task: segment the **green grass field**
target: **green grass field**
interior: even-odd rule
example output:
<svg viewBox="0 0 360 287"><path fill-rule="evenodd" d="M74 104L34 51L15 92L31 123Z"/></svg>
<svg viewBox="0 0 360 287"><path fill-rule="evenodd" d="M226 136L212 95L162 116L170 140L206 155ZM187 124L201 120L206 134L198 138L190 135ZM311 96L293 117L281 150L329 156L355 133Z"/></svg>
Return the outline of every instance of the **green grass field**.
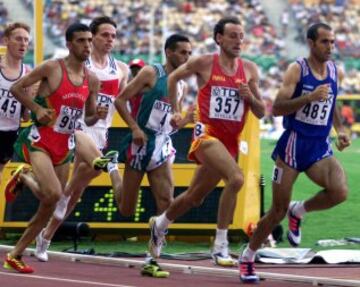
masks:
<svg viewBox="0 0 360 287"><path fill-rule="evenodd" d="M360 237L360 213L359 209L360 205L360 165L359 161L360 155L360 139L353 141L352 146L343 152L336 152L335 155L340 161L344 167L348 178L350 193L347 201L341 205L330 210L320 212L316 212L307 214L303 223L303 238L302 247L312 248L316 250L323 249L327 249L316 246L316 242L321 239L341 239L345 237ZM119 252L142 253L146 250L147 243L143 241L136 242L117 240L103 242L105 241L85 239L80 242L79 248L83 249L90 248L94 248L96 252L103 253ZM271 175L273 167L273 161L269 158L276 141L264 140L261 143L261 170L266 179L265 196L265 204L267 210L271 203ZM170 242L164 251L168 253L187 252L208 252L211 245L211 242L194 243L174 242ZM298 179L293 192L293 198L297 200L304 200L312 195L320 189L302 174ZM66 242L53 242L50 249L55 250L62 250L72 246L71 240ZM8 235L6 239L0 241L1 244L15 244L20 234ZM360 244L341 246L338 248L353 248L360 249ZM232 243L231 248L234 253L239 249L239 243ZM279 244L280 247L290 247L286 240ZM287 220L284 220L283 225L286 232Z"/></svg>
<svg viewBox="0 0 360 287"><path fill-rule="evenodd" d="M360 203L360 161L360 139L353 140L351 147L342 152L335 151L336 158L340 161L344 168L347 175L350 193L347 201L340 205L329 210L319 212L307 213L303 223L303 237L302 246L315 248L316 241L322 239L340 239L346 237L360 237L360 215L359 211ZM271 175L274 162L269 158L276 142L269 140L263 140L261 144L261 169L266 179L265 202L266 208L270 207L272 195L271 192ZM303 200L315 194L320 188L314 184L302 173L298 179L294 187L293 194L293 199L298 200ZM287 220L284 220L283 225L286 229ZM288 246L287 241L279 246ZM360 244L351 247L360 249Z"/></svg>

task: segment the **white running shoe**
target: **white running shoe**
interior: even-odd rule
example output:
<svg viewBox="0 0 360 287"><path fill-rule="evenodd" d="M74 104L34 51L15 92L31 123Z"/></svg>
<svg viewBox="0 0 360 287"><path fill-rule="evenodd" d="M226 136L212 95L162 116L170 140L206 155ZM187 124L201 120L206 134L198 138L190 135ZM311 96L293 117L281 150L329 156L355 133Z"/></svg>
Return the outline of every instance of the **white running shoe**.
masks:
<svg viewBox="0 0 360 287"><path fill-rule="evenodd" d="M230 267L235 266L237 265L237 261L231 257L229 253L228 242L225 242L219 245L218 244L214 244L214 247L211 255L213 259L215 265L217 265L225 267Z"/></svg>
<svg viewBox="0 0 360 287"><path fill-rule="evenodd" d="M160 256L162 247L165 245L165 236L167 232L159 232L156 227L156 216L154 216L149 219L149 225L151 233L149 242L148 246L149 250L149 252L153 258L159 258Z"/></svg>
<svg viewBox="0 0 360 287"><path fill-rule="evenodd" d="M51 241L44 238L43 237L43 229L38 235L36 238L36 247L34 255L39 261L46 262L48 261L48 256L47 251L50 245Z"/></svg>
<svg viewBox="0 0 360 287"><path fill-rule="evenodd" d="M67 195L62 194L59 200L56 205L56 207L54 211L53 215L56 219L60 221L64 219L67 210L67 206L70 199L70 196L65 196Z"/></svg>

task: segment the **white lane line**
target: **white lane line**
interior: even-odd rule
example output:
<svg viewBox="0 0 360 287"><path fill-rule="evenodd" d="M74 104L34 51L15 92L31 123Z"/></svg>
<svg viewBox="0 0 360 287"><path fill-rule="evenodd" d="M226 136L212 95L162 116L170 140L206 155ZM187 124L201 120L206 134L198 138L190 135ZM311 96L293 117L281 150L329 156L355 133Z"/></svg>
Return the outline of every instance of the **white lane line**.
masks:
<svg viewBox="0 0 360 287"><path fill-rule="evenodd" d="M17 277L22 277L28 279L37 279L53 281L65 282L70 283L74 283L92 285L99 286L118 287L134 287L136 286L118 284L114 284L101 282L90 281L82 280L78 280L62 278L46 276L42 276L26 274L3 272L0 271L0 275L3 275Z"/></svg>

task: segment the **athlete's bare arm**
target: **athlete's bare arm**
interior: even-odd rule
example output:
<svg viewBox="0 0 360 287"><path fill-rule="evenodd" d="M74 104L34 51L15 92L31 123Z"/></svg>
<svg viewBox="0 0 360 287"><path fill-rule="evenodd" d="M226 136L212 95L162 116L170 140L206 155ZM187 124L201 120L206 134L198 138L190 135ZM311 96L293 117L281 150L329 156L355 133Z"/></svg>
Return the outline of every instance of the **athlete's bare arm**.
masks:
<svg viewBox="0 0 360 287"><path fill-rule="evenodd" d="M123 77L122 78L120 82L119 90L120 92L123 91L126 86L129 79L129 70L126 64L122 63L124 62L117 62L118 67L122 72Z"/></svg>
<svg viewBox="0 0 360 287"><path fill-rule="evenodd" d="M105 119L107 115L108 111L108 107L98 106L96 104L96 97L100 88L100 82L94 73L89 71L89 95L85 103L85 110L84 121L86 125L91 126L95 124L99 119Z"/></svg>
<svg viewBox="0 0 360 287"><path fill-rule="evenodd" d="M259 78L258 67L253 61L243 60L246 75L247 83L241 83L239 90L240 95L245 98L245 99L249 104L251 110L257 118L262 118L265 113L265 105L261 98L258 86L259 82Z"/></svg>
<svg viewBox="0 0 360 287"><path fill-rule="evenodd" d="M28 97L35 98L39 86L39 82L25 89L25 91ZM30 110L27 108L23 107L22 110L21 117L22 121L26 122L30 120ZM32 70L27 64L26 67L26 74L30 73Z"/></svg>
<svg viewBox="0 0 360 287"><path fill-rule="evenodd" d="M174 114L180 113L180 107L177 98L177 82L181 80L189 77L196 74L197 78L199 90L207 82L210 77L213 57L212 55L205 55L203 56L191 57L188 61L179 67L169 75L168 80L168 93L170 101Z"/></svg>
<svg viewBox="0 0 360 287"><path fill-rule="evenodd" d="M155 83L156 79L156 73L153 67L147 66L142 68L135 78L130 82L117 98L114 103L117 110L120 115L127 124L132 131L133 135L133 140L135 144L139 145L143 145L146 141L146 137L138 125L135 119L131 115L127 107L127 102L133 97L153 87Z"/></svg>
<svg viewBox="0 0 360 287"><path fill-rule="evenodd" d="M337 137L336 146L339 151L341 151L347 147L350 146L351 142L349 135L346 133L345 128L342 123L342 117L338 107L336 106L335 105L333 116L333 125L337 133ZM338 89L341 85L342 81L344 77L344 72L340 69L338 69Z"/></svg>
<svg viewBox="0 0 360 287"><path fill-rule="evenodd" d="M314 91L306 95L301 96L293 99L292 96L295 90L296 86L300 79L301 71L301 66L297 63L292 63L288 68L284 75L283 83L278 93L273 106L273 112L274 116L284 115L288 115L294 113L305 105L313 101L318 101L327 99L328 94L328 85L326 84L318 86Z"/></svg>
<svg viewBox="0 0 360 287"><path fill-rule="evenodd" d="M38 104L34 102L32 97L23 91L40 81L39 94L45 97L49 95L59 85L61 78L61 73L59 65L56 61L47 61L34 69L34 70L27 74L18 81L11 87L10 91L19 102L26 108L27 108L36 114L37 120L42 123L47 123L52 119L53 111L42 107Z"/></svg>

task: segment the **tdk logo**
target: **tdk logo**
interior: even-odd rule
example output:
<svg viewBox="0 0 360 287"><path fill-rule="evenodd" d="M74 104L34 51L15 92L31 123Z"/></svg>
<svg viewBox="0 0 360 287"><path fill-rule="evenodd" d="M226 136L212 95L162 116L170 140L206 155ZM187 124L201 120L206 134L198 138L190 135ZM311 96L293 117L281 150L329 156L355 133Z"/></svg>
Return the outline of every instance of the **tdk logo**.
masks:
<svg viewBox="0 0 360 287"><path fill-rule="evenodd" d="M108 95L99 93L97 96L97 103L101 105L111 105L113 101L112 97Z"/></svg>

